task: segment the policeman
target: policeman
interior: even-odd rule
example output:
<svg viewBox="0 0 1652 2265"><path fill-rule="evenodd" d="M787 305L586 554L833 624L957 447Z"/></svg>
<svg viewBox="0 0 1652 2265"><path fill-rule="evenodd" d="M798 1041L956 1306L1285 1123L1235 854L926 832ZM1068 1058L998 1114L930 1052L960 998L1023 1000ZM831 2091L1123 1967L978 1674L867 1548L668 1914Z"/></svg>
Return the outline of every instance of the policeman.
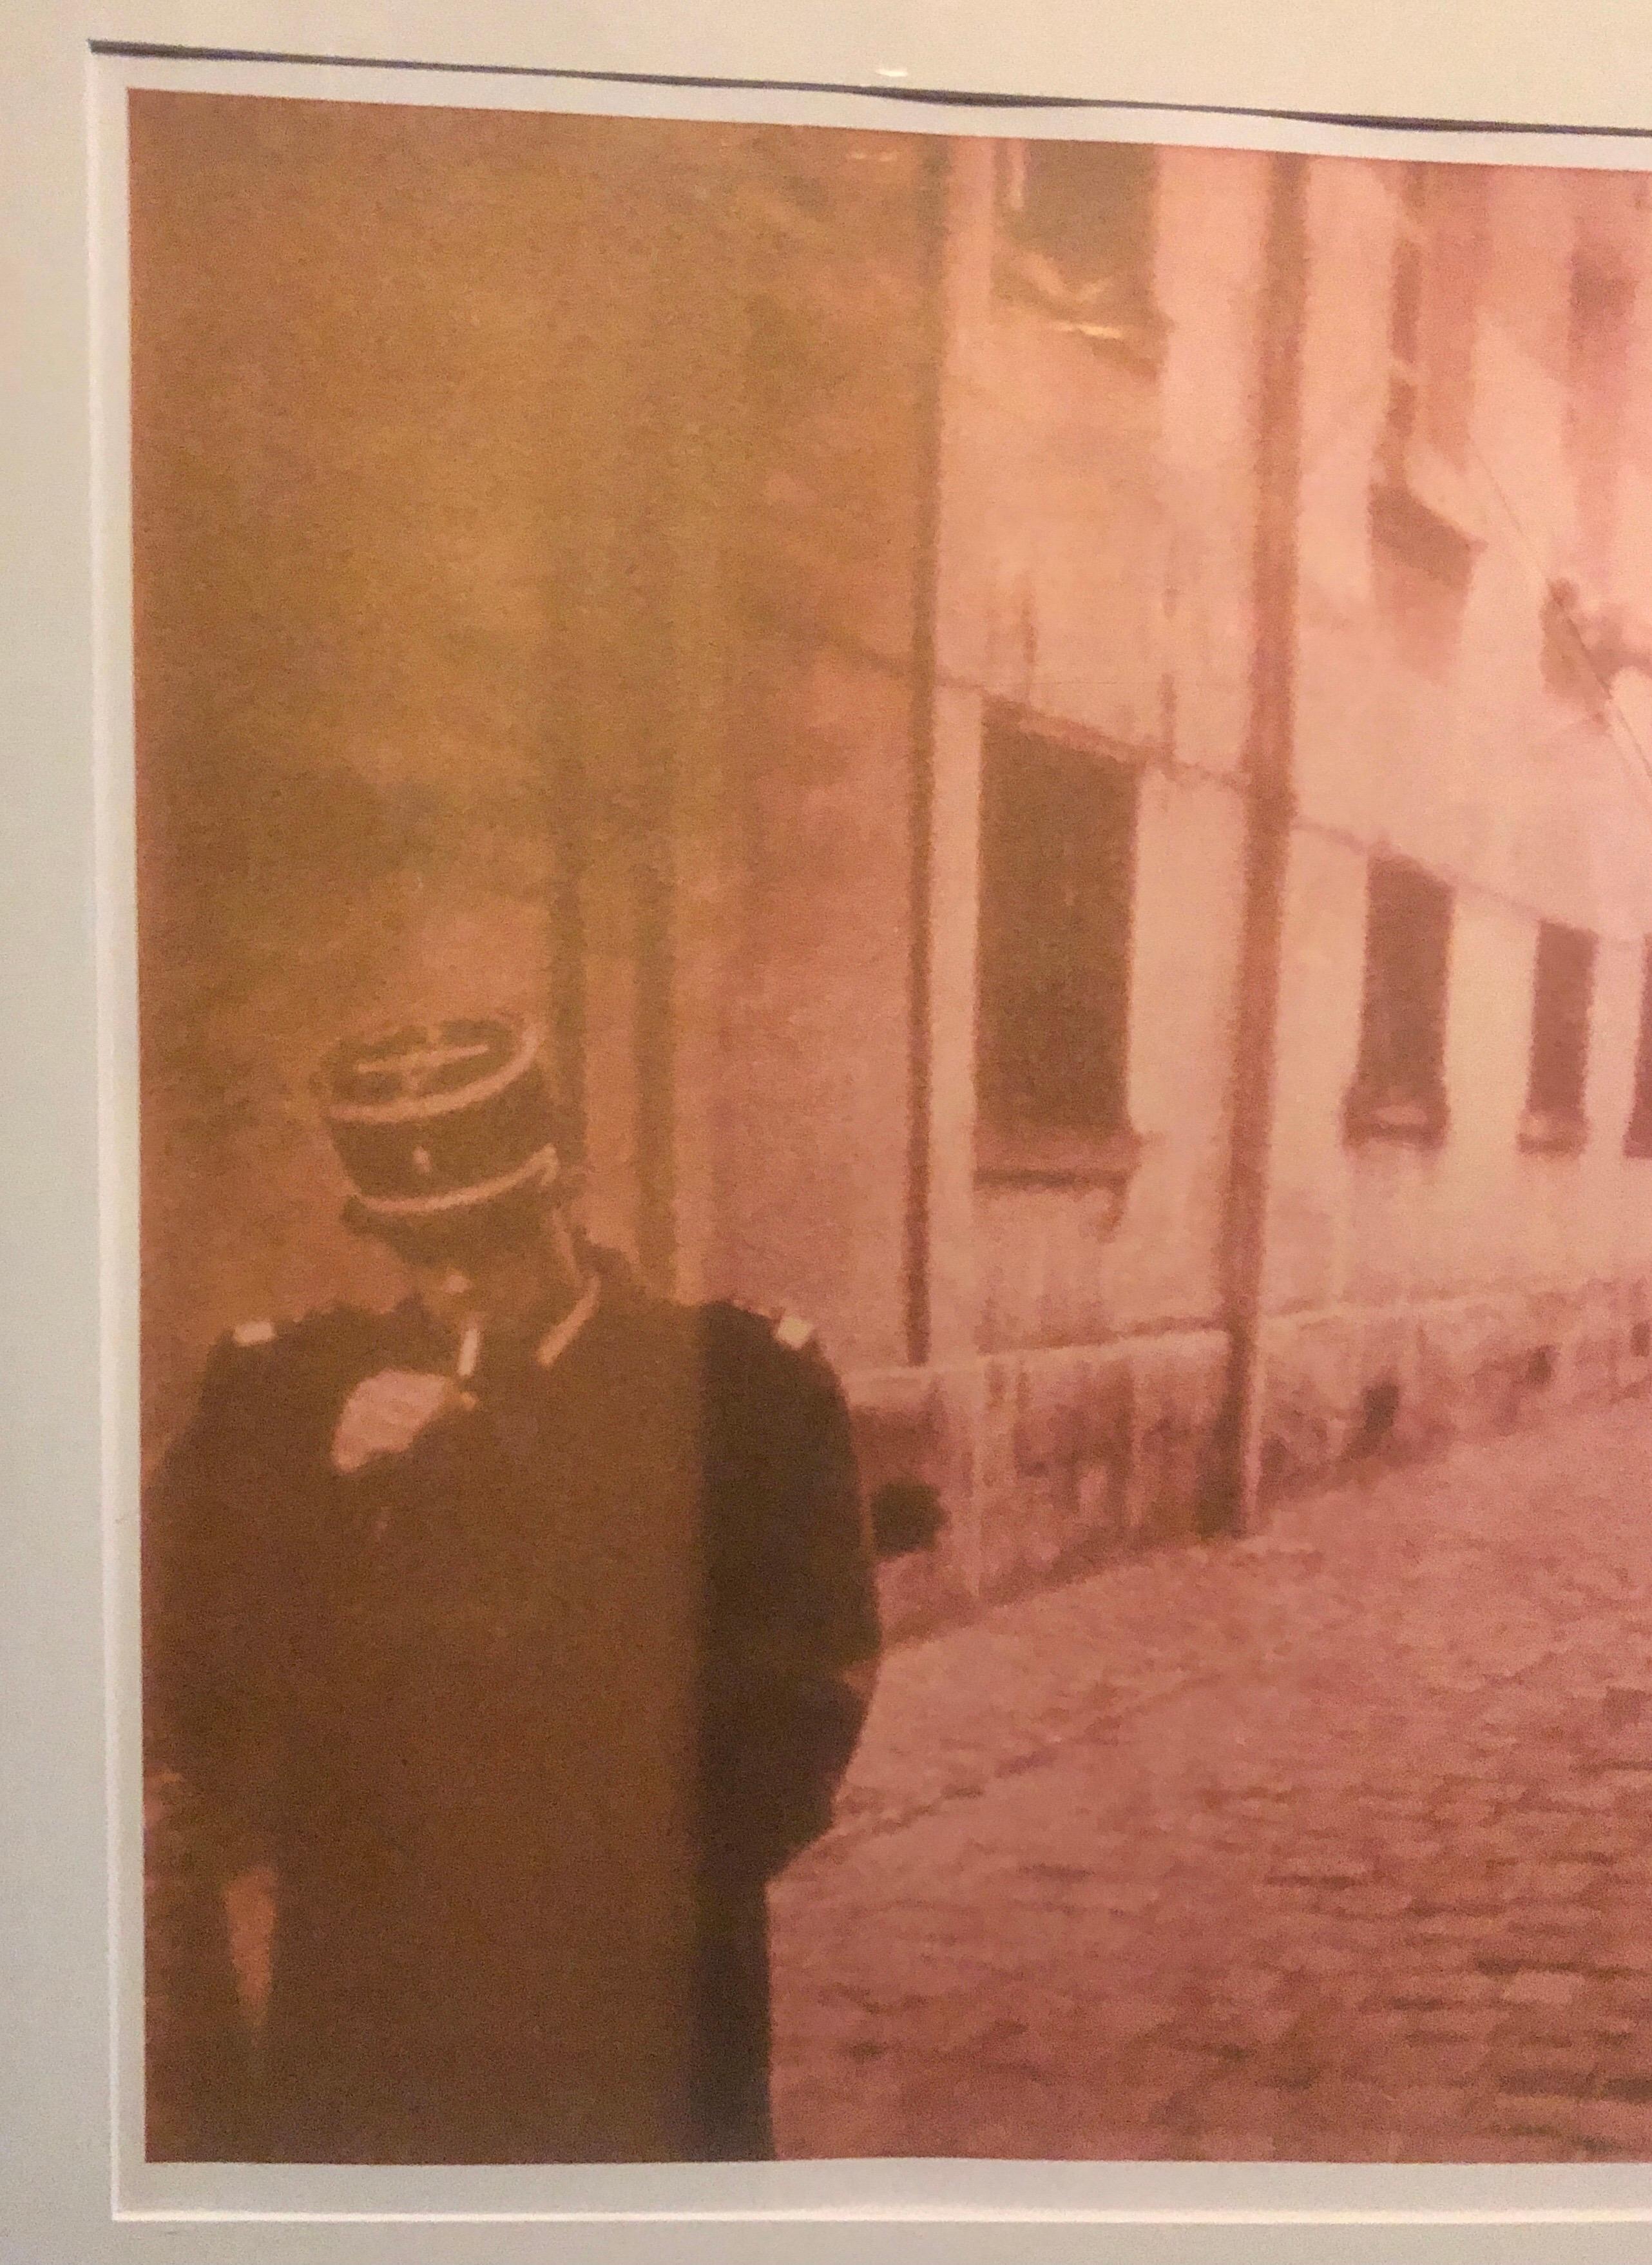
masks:
<svg viewBox="0 0 1652 2265"><path fill-rule="evenodd" d="M869 1700L879 1642L871 1556L842 1391L806 1328L721 1302L690 1309L656 1299L586 1237L535 1034L491 1017L407 1030L340 1046L322 1072L323 1110L352 1190L346 1217L400 1256L410 1291L389 1313L335 1307L287 1326L244 1326L213 1351L194 1414L145 1493L146 1744L160 1803L151 1857L151 2153L178 2159L471 2163L751 2159L770 2154L766 1882L825 1828Z"/></svg>

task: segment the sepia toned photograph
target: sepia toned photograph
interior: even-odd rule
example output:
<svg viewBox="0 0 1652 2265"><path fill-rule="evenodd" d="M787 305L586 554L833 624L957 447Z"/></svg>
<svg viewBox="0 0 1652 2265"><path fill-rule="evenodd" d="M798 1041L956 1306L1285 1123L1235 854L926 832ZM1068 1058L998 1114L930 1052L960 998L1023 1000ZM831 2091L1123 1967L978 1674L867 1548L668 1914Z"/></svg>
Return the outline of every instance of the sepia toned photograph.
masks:
<svg viewBox="0 0 1652 2265"><path fill-rule="evenodd" d="M145 2115L150 2162L534 2166L942 2157L1082 2162L1637 2163L1652 2159L1652 210L1645 176L1592 167L1343 157L1083 139L672 120L148 90L129 96L132 483L141 1087Z"/></svg>

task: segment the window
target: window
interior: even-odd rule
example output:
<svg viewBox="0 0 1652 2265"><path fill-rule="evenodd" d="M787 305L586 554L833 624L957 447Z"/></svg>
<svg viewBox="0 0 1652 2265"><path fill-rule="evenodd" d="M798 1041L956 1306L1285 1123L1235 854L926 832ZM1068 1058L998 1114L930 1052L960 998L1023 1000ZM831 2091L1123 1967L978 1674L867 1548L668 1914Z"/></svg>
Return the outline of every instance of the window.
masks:
<svg viewBox="0 0 1652 2265"><path fill-rule="evenodd" d="M1381 1138L1430 1146L1443 1139L1448 1123L1444 1067L1452 910L1452 892L1433 876L1401 860L1382 856L1372 859L1368 874L1365 970L1357 1067L1345 1108L1345 1131L1350 1141Z"/></svg>
<svg viewBox="0 0 1652 2265"><path fill-rule="evenodd" d="M1372 504L1373 531L1437 579L1454 586L1466 584L1478 547L1469 465L1478 286L1485 253L1485 175L1472 166L1415 164L1404 170L1390 300L1388 395Z"/></svg>
<svg viewBox="0 0 1652 2265"><path fill-rule="evenodd" d="M1037 141L1001 144L999 288L1008 295L1034 305L1095 346L1151 360L1156 356L1162 327L1153 290L1155 162L1153 149L1124 144Z"/></svg>
<svg viewBox="0 0 1652 2265"><path fill-rule="evenodd" d="M1078 1178L1126 1176L1136 1153L1127 1120L1127 1064L1137 776L1132 768L1095 751L1044 737L1012 718L992 721L984 744L977 1016L979 1167L986 1176Z"/></svg>
<svg viewBox="0 0 1652 2265"><path fill-rule="evenodd" d="M1586 932L1547 922L1539 926L1536 953L1529 1081L1520 1145L1532 1150L1571 1153L1582 1148L1588 1138L1584 1109L1597 939Z"/></svg>
<svg viewBox="0 0 1652 2265"><path fill-rule="evenodd" d="M1625 1153L1633 1157L1652 1157L1652 940L1644 948L1633 1102L1625 1140Z"/></svg>
<svg viewBox="0 0 1652 2265"><path fill-rule="evenodd" d="M1601 725L1607 720L1616 675L1627 666L1639 664L1638 636L1627 641L1619 551L1626 470L1635 454L1634 340L1641 321L1638 278L1646 230L1647 189L1641 178L1605 173L1558 175L1557 219L1563 210L1570 236L1563 323L1543 325L1541 355L1563 389L1565 436L1574 513L1567 547L1572 571L1551 581L1541 613L1541 666L1547 690Z"/></svg>
<svg viewBox="0 0 1652 2265"><path fill-rule="evenodd" d="M1468 454L1478 288L1485 251L1485 176L1474 167L1419 164L1408 167L1402 193L1390 312L1391 368L1388 418L1389 443L1408 450L1419 443L1460 466Z"/></svg>
<svg viewBox="0 0 1652 2265"><path fill-rule="evenodd" d="M1602 579L1611 572L1617 492L1627 421L1632 404L1632 355L1635 316L1635 269L1643 221L1623 193L1638 186L1607 177L1580 199L1568 305L1566 350L1568 438L1576 483L1579 545L1592 578Z"/></svg>

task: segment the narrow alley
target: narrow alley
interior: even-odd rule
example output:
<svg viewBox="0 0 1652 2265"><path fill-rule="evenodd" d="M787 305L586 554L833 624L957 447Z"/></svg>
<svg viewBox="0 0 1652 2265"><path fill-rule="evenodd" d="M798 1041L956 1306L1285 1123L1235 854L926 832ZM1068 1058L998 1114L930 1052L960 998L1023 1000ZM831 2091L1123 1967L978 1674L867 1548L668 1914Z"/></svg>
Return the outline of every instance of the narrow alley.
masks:
<svg viewBox="0 0 1652 2265"><path fill-rule="evenodd" d="M777 2098L782 2151L793 2156L952 2155L1175 2159L1641 2160L1652 2149L1652 1403L1631 1398L1415 1466L1370 1472L1278 1511L1264 1534L1134 1560L892 1654L834 1833L788 1874L775 1896Z"/></svg>

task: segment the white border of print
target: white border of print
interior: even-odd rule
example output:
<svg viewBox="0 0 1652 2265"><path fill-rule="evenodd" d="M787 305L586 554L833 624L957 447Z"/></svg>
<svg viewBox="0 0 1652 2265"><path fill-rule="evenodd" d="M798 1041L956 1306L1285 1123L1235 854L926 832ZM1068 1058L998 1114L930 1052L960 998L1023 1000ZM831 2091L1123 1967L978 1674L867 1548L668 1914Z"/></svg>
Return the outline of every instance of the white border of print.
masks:
<svg viewBox="0 0 1652 2265"><path fill-rule="evenodd" d="M0 1725L7 1764L4 2061L0 2065L0 2257L74 2265L282 2261L808 2261L1122 2260L1334 2265L1379 2259L1616 2263L1652 2254L1652 2167L880 2163L500 2171L144 2166L139 2137L135 1717L136 1211L123 94L134 83L401 102L896 126L915 131L1051 133L1373 154L1652 168L1652 100L1619 65L1622 0L1590 0L1602 36L1565 0L1473 21L1462 0L1403 0L1382 18L1349 0L1274 0L1258 31L1238 0L1170 0L1153 18L1114 0L1028 0L1009 17L979 0L914 0L870 14L817 0L681 23L669 0L630 0L623 24L585 22L568 0L476 0L463 11L410 0L21 0L0 15L4 276L0 302L23 313L29 350L4 368L10 502L0 516L9 586L0 616L8 862L0 913L6 1074L0 1081L0 1200L9 1260L0 1311L0 1499L11 1566ZM1519 119L1619 130L1576 140L1503 130L1440 136L1236 114L1242 110ZM907 105L876 91L906 85L1032 94L1162 95L1164 106L1022 113ZM91 40L373 61L371 65L89 55ZM566 70L787 81L783 89L652 85L533 74Z"/></svg>

